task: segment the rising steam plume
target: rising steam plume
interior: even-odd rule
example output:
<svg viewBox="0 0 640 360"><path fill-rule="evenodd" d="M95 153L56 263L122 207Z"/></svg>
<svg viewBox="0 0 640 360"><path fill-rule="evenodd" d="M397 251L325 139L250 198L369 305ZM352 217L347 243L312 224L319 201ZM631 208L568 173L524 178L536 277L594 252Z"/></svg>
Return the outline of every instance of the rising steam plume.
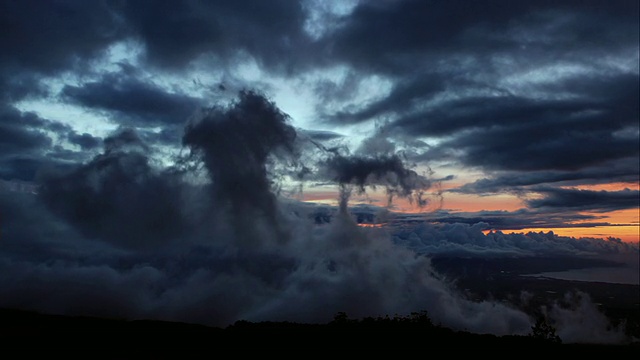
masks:
<svg viewBox="0 0 640 360"><path fill-rule="evenodd" d="M150 150L132 130L119 131L104 141L104 151L92 160L71 170L43 174L41 192L38 196L15 193L0 199L1 210L10 209L12 238L4 241L4 254L0 259L0 306L19 307L64 314L100 315L185 321L225 327L239 319L310 322L327 322L340 310L354 317L400 314L426 310L435 322L457 329L496 334L527 334L533 322L530 316L506 303L469 301L433 270L429 258L397 243L388 229L360 228L348 217L348 201L352 190L363 192L375 186L385 188L390 202L396 197L406 197L422 207L431 181L408 167L397 153L350 155L313 146L315 153L303 157L307 161L316 157L317 163L302 163L303 141L276 105L259 93L244 90L229 106L211 108L186 125L181 143L189 149L185 162L200 164L207 181L195 184L189 179L201 175L180 164L166 169L151 160ZM319 225L310 220L313 206L279 197L276 170L284 168L299 179L331 181L340 191L339 213L329 224ZM407 234L407 240L427 242L438 237L437 231ZM30 221L30 214L37 214L39 228L22 226Z"/></svg>

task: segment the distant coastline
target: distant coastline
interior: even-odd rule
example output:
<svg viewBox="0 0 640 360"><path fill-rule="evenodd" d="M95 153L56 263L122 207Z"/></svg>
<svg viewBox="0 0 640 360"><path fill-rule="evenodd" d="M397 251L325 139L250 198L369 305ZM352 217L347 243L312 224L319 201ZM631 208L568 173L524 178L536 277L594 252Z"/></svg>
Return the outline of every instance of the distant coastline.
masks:
<svg viewBox="0 0 640 360"><path fill-rule="evenodd" d="M520 276L549 278L573 281L596 282L602 282L616 284L640 285L640 275L637 269L633 269L629 267L618 268L606 267L597 267L595 268L573 269L564 271L544 272L532 274L523 274Z"/></svg>

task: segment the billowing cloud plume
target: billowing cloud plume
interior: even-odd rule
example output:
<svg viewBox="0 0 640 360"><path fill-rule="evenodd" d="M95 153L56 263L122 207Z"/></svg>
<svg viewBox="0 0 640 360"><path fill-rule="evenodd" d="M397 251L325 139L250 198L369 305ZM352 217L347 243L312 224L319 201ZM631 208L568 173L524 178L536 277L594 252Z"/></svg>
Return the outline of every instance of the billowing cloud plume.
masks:
<svg viewBox="0 0 640 360"><path fill-rule="evenodd" d="M638 246L615 239L568 238L552 233L508 234L490 229L515 230L536 226L547 227L623 225L605 217L611 211L637 207L639 170L638 93L638 1L477 1L467 4L405 0L389 2L262 1L256 2L55 1L0 1L0 267L0 305L59 313L176 320L223 326L239 319L258 320L329 321L338 310L355 317L427 310L435 321L460 329L501 334L529 332L532 318L509 303L468 301L434 270L428 255L503 256L554 255L637 259ZM403 196L420 206L438 187L430 171L421 172L427 163L445 167L447 175L470 170L478 176L443 193L522 196L524 208L510 211L449 211L401 216L385 211L386 228L360 228L352 217L376 218L374 207L347 207L353 191L363 194L386 189L389 203ZM618 332L599 332L608 326L584 297L568 308L549 304L548 313L567 342L597 336L608 341L621 341ZM317 187L331 188L342 209L299 202L282 196L289 187L311 192ZM624 183L630 190L592 191L579 186ZM577 332L591 319L595 333ZM464 177L437 175L435 179L465 181ZM243 93L226 105L240 88L260 89Z"/></svg>
<svg viewBox="0 0 640 360"><path fill-rule="evenodd" d="M226 110L215 108L208 112L202 117L187 125L182 143L190 147L194 156L200 156L211 180L212 197L219 202L217 206L230 209L229 221L233 222L237 231L250 231L251 227L245 220L260 222L263 218L269 226L278 225L276 218L278 213L275 196L272 191L272 178L268 177L270 155L289 155L293 153L296 136L296 130L287 122L289 117L262 96L253 92L243 91L236 103ZM277 237L285 237L284 233Z"/></svg>
<svg viewBox="0 0 640 360"><path fill-rule="evenodd" d="M66 219L89 238L96 238L128 248L136 248L148 246L157 246L177 235L184 224L181 219L179 190L173 183L173 175L169 172L154 169L145 153L146 147L132 130L124 130L104 140L104 153L97 156L88 163L70 171L59 174L55 173L44 173L39 197L56 213Z"/></svg>
<svg viewBox="0 0 640 360"><path fill-rule="evenodd" d="M241 92L237 100L226 107L213 108L187 124L182 141L191 149L181 167L164 168L150 159L151 151L133 131L122 129L104 140L105 150L94 159L65 172L45 174L38 194L10 191L0 198L0 211L11 214L3 226L3 251L0 257L0 305L57 313L175 320L222 326L240 319L310 322L328 322L340 310L356 318L426 310L434 321L456 329L495 334L528 334L533 318L511 304L491 301L475 302L467 299L433 269L425 248L417 249L414 244L447 236L449 244L459 243L460 232L434 228L417 230L408 237L390 234L391 228L360 228L347 212L338 212L329 223L317 224L313 219L315 206L279 197L270 172L271 164L281 161L295 167L296 134L284 113L258 92ZM424 181L391 157L384 162L368 161L360 168L347 157L334 186L381 184L408 190ZM485 235L476 226L465 231L487 247L522 248L522 240L514 235ZM558 241L569 247L570 241L549 235ZM392 182L385 176L398 176Z"/></svg>
<svg viewBox="0 0 640 360"><path fill-rule="evenodd" d="M374 157L368 157L354 156L348 157L337 155L330 158L321 165L326 172L328 179L341 185L341 211L346 211L351 189L349 187L354 186L359 193L364 193L367 187L381 186L385 189L388 199L388 205L392 204L394 197L400 197L407 198L421 207L426 206L426 198L423 198L424 193L431 185L428 179L407 168L401 158L397 155Z"/></svg>

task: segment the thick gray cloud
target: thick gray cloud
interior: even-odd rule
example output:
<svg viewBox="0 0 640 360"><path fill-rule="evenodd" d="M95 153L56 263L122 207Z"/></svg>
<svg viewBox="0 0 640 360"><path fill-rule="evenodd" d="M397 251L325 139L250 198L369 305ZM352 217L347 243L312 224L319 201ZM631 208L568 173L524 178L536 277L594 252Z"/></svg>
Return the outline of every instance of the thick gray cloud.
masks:
<svg viewBox="0 0 640 360"><path fill-rule="evenodd" d="M529 332L531 319L522 311L495 302L473 303L450 291L451 286L433 272L426 253L513 255L552 254L603 256L625 253L637 256L637 246L612 239L577 239L548 234L484 234L482 230L608 225L605 211L637 207L638 190L600 192L566 189L570 186L638 181L638 5L636 1L434 1L359 2L352 12L341 13L344 3L325 5L331 21L317 34L308 34L309 12L320 3L285 1L184 1L63 1L0 1L0 222L3 237L0 258L0 305L62 313L165 319L225 325L242 318L253 320L328 321L338 310L361 316L428 310L437 322L460 329L504 334ZM465 213L437 211L417 225L403 218L390 229L360 229L351 216L394 222L389 209L346 208L352 190L386 189L390 198L403 195L422 205L435 180L414 170L426 160L491 171L485 178L450 192L543 194L518 211ZM320 208L281 197L284 186L313 180L341 191L342 209ZM260 91L244 91L228 105L227 79L236 88L258 88L295 94L287 105L317 110L314 130L295 128L295 121ZM575 324L559 322L567 337ZM29 109L48 110L52 117ZM557 317L572 317L555 309ZM602 216L581 214L602 211ZM350 143L354 134L361 144Z"/></svg>
<svg viewBox="0 0 640 360"><path fill-rule="evenodd" d="M4 71L14 69L18 70L29 69L44 73L48 73L73 66L77 61L89 58L104 50L105 46L120 38L121 34L118 28L118 18L109 8L107 1L88 2L71 0L56 2L24 1L3 1L0 5L0 25L2 29L0 37L0 46L3 50L0 59Z"/></svg>
<svg viewBox="0 0 640 360"><path fill-rule="evenodd" d="M272 1L268 3L245 3L233 1L194 1L175 3L166 3L154 1L128 1L118 2L100 1L89 4L83 1L68 0L60 2L49 2L27 1L21 2L3 1L0 22L3 29L0 44L5 50L0 59L6 66L36 69L45 73L74 66L74 62L92 57L116 41L133 37L143 43L149 60L162 65L172 66L184 66L200 54L210 52L219 53L225 57L234 55L237 50L244 50L263 58L267 63L286 59L302 35L302 25L304 14L299 2L281 1Z"/></svg>
<svg viewBox="0 0 640 360"><path fill-rule="evenodd" d="M250 2L224 1L207 1L194 1L175 3L167 3L152 1L128 1L114 6L114 10L124 18L127 30L144 44L147 57L151 62L162 66L175 67L184 66L201 54L212 54L227 59L232 58L243 50L268 66L287 68L287 63L294 61L301 54L302 27L304 16L300 2L284 1Z"/></svg>
<svg viewBox="0 0 640 360"><path fill-rule="evenodd" d="M421 74L412 76L408 79L401 79L395 85L391 93L386 97L359 111L353 112L341 111L331 116L331 121L336 122L347 122L349 123L365 121L385 114L403 113L410 109L412 103L434 95L444 90L446 85L445 80L440 74L435 74L431 73L424 75Z"/></svg>
<svg viewBox="0 0 640 360"><path fill-rule="evenodd" d="M33 1L14 2L3 0L0 4L0 49L0 98L1 118L0 143L3 178L33 181L40 169L56 162L56 153L54 147L55 137L65 137L71 129L61 123L44 119L32 113L22 112L14 106L16 101L38 98L49 95L50 89L40 81L42 77L55 74L68 69L89 70L88 61L104 52L105 48L113 42L121 38L116 17L108 8L106 2L100 1L90 4L80 1L43 2Z"/></svg>
<svg viewBox="0 0 640 360"><path fill-rule="evenodd" d="M341 18L337 27L313 44L303 31L305 16L304 5L294 2L273 2L262 4L191 2L176 4L145 2L99 3L95 8L71 1L35 7L58 15L37 25L60 29L56 32L36 31L28 25L35 19L19 12L20 5L7 4L7 13L16 15L6 26L20 33L33 31L39 45L26 52L16 48L19 44L7 33L4 42L22 56L20 68L48 72L74 67L83 59L87 60L116 41L135 37L143 45L147 61L174 69L184 66L201 54L212 53L223 59L233 59L239 50L272 68L287 68L313 47L319 55L308 65L343 64L357 67L356 77L388 73L394 85L388 95L358 110L338 109L329 117L338 123L363 121L391 115L390 129L413 136L445 137L447 141L432 149L423 157L451 159L453 149L457 161L467 165L509 170L578 169L628 156L637 158L638 136L621 136L638 118L637 73L590 72L584 76L572 76L537 86L550 94L568 92L578 95L566 100L551 100L512 94L512 89L498 84L507 68L501 69L496 61L503 58L507 67L520 62L523 69L557 63L593 67L591 57L606 53L615 58L637 45L637 4L627 1L604 5L597 2L475 2L471 4L402 1L381 4L362 2L350 14ZM100 80L62 88L67 101L110 112L116 121L146 124L179 124L201 102L187 95L169 92L128 73L104 75ZM426 106L449 92L463 94L469 91L494 92L460 97ZM30 87L35 91L37 82L12 82L12 88ZM59 44L54 54L46 54L48 41ZM73 29L85 26L88 30L74 34ZM318 95L334 92L319 87ZM92 21L101 11L108 15ZM36 56L39 46L46 52ZM529 161L518 161L525 154ZM580 147L588 141L592 146Z"/></svg>
<svg viewBox="0 0 640 360"><path fill-rule="evenodd" d="M568 186L603 184L611 182L621 182L632 183L638 180L638 173L636 170L636 159L629 157L598 166L590 167L575 171L546 171L524 172L510 171L500 173L490 178L484 178L448 191L472 194L483 194L507 192L523 193L530 186L544 184L558 184Z"/></svg>
<svg viewBox="0 0 640 360"><path fill-rule="evenodd" d="M548 208L603 212L634 208L639 207L640 191L627 189L618 191L597 191L543 187L536 187L531 190L541 194L545 197L538 199L531 199L526 201L529 208Z"/></svg>
<svg viewBox="0 0 640 360"><path fill-rule="evenodd" d="M44 119L33 113L21 111L11 106L0 107L0 178L8 180L17 179L15 180L33 181L40 169L45 166L52 165L57 162L58 148L54 143L54 137L66 137L70 130L69 127L59 122Z"/></svg>
<svg viewBox="0 0 640 360"><path fill-rule="evenodd" d="M287 116L265 97L255 92L241 92L237 100L225 107L214 107L186 125L182 140L190 152L174 167L165 167L151 160L153 151L133 129L122 129L104 139L104 151L86 162L69 169L44 174L36 194L1 189L0 211L9 213L2 230L4 251L0 253L0 305L60 314L109 316L174 320L224 326L240 319L309 322L328 322L338 310L359 317L427 310L435 322L457 329L494 334L527 334L533 321L528 314L507 303L473 302L451 289L451 284L435 274L427 256L415 256L444 237L454 253L471 239L484 245L480 250L493 253L526 254L525 245L539 243L537 236L482 234L483 226L457 224L439 229L424 227L391 236L387 229L360 229L348 211L339 211L327 225L314 223L315 206L277 196L278 163L296 170L299 140ZM416 185L402 180L423 181L398 158L363 161L357 154L336 160L339 177L330 179L337 186L343 183L362 186L388 183L387 175L397 176L397 187ZM636 254L632 245L613 241L564 239L547 233L544 244L548 253L571 253L578 248L601 255L613 253ZM380 149L390 147L378 138L363 149ZM320 148L325 158L339 153ZM439 242L437 251L443 252L446 244ZM574 326L570 321L562 329ZM601 330L607 334L606 323Z"/></svg>
<svg viewBox="0 0 640 360"><path fill-rule="evenodd" d="M600 2L475 2L471 3L401 1L389 3L361 3L325 41L332 44L332 55L348 63L356 64L364 74L383 74L393 81L389 94L355 110L348 107L327 112L333 124L351 124L384 119L393 133L444 139L421 155L421 159L454 161L469 166L490 170L575 172L578 177L588 167L603 166L631 159L626 170L635 181L638 177L638 75L637 70L638 4L631 1L604 4ZM631 66L625 68L615 67L614 57Z"/></svg>
<svg viewBox="0 0 640 360"><path fill-rule="evenodd" d="M97 156L91 161L72 170L59 173L44 173L41 179L40 196L50 209L76 227L88 238L97 238L127 248L139 248L159 246L179 234L184 223L178 205L180 201L179 189L173 182L172 173L155 170L144 153L145 146L132 131L122 131L104 140L104 153Z"/></svg>
<svg viewBox="0 0 640 360"><path fill-rule="evenodd" d="M451 138L428 152L426 156L462 151L459 160L468 165L484 167L489 169L518 170L575 170L629 157L638 158L640 142L637 134L632 129L639 115L637 101L629 100L630 95L638 92L637 74L634 79L630 77L624 79L625 90L620 98L607 99L603 98L587 102L530 100L516 97L502 98L479 98L455 102L437 112L401 120L396 126L404 131L438 135L453 134ZM615 92L617 86L610 84ZM614 79L619 83L621 79Z"/></svg>
<svg viewBox="0 0 640 360"><path fill-rule="evenodd" d="M427 200L422 196L431 186L430 180L410 169L398 155L382 156L344 156L338 154L329 158L321 163L319 171L322 177L341 186L341 211L347 211L347 202L351 194L350 186L354 186L359 194L365 193L367 188L381 187L385 189L389 207L393 202L394 197L406 198L420 207L426 206Z"/></svg>
<svg viewBox="0 0 640 360"><path fill-rule="evenodd" d="M183 144L191 148L191 155L201 158L211 179L212 196L220 201L219 207L229 207L232 217L228 220L233 223L237 232L252 231L245 221L248 218L256 220L265 219L268 226L278 226L275 198L272 192L273 180L269 173L272 155L288 157L295 154L296 131L289 123L289 117L280 111L274 104L261 95L250 91L242 91L237 102L228 109L212 108L199 118L187 125L183 138ZM284 241L287 235L283 233L277 241ZM245 236L251 238L252 234Z"/></svg>
<svg viewBox="0 0 640 360"><path fill-rule="evenodd" d="M33 114L24 114L12 108L8 108L0 113L0 153L5 155L19 153L23 154L34 153L38 153L52 145L52 141L47 135L42 133L39 126L45 122Z"/></svg>
<svg viewBox="0 0 640 360"><path fill-rule="evenodd" d="M79 146L84 150L88 150L96 148L100 145L100 139L95 137L90 134L86 133L79 134L72 132L67 136L70 142Z"/></svg>
<svg viewBox="0 0 640 360"><path fill-rule="evenodd" d="M554 130L566 129L570 125L577 125L576 132L605 131L614 131L635 124L634 120L639 114L633 95L639 92L637 73L603 79L597 77L588 82L583 80L573 88L581 98L573 99L542 100L528 97L505 94L507 96L485 96L467 97L442 104L426 111L400 118L395 125L402 129L423 134L436 136L448 134L467 129L480 129L494 127L518 127L527 128L535 123L548 127L547 136L554 136Z"/></svg>
<svg viewBox="0 0 640 360"><path fill-rule="evenodd" d="M562 35L550 43L543 38L537 41L535 34L530 34L527 43L545 51L562 49L565 45L575 49L585 42L612 47L637 40L638 4L632 1L622 1L604 4L600 1L546 1L524 2L501 1L447 2L441 1L427 2L415 0L390 2L362 2L327 41L331 43L332 55L366 68L377 71L406 74L406 69L416 69L416 60L460 52L469 52L481 55L490 53L516 49L523 44L503 36L486 36L507 33L513 24L532 22L553 35ZM544 29L544 21L549 19L535 14L554 12L568 20L565 25Z"/></svg>
<svg viewBox="0 0 640 360"><path fill-rule="evenodd" d="M168 92L151 83L136 79L123 73L105 74L99 81L86 83L81 86L74 86L66 85L62 91L62 96L71 102L90 108L114 112L114 120L130 125L137 123L145 125L184 124L185 120L199 109L201 102L197 99L180 93L174 94Z"/></svg>
<svg viewBox="0 0 640 360"><path fill-rule="evenodd" d="M161 126L172 124L171 128L145 139L175 146L179 145L179 138L175 133L192 113L202 104L200 99L178 92L163 89L147 81L137 78L135 72L106 73L96 78L103 70L96 66L112 45L133 39L143 46L143 58L154 64L174 69L184 68L189 62L202 53L214 54L223 62L233 63L236 55L248 55L275 68L281 66L284 60L293 59L292 53L301 53L303 11L299 3L293 2L275 2L252 4L229 2L192 2L169 4L158 2L118 2L100 1L90 4L83 1L42 2L21 2L3 1L0 5L0 49L0 83L2 107L11 107L17 101L56 95L51 87L41 81L43 76L54 76L69 72L94 75L89 80L64 85L60 94L62 102L68 102L100 112L112 121L127 126ZM16 157L34 164L42 161L17 152L27 146L42 150L51 140L27 127L24 122L12 121L11 127L2 130L3 135L11 136L0 141L4 150L12 152L12 162L17 162ZM97 144L87 136L79 137L70 132L68 140L87 151ZM31 181L36 172L31 170L20 177ZM281 16L283 21L271 21L275 16Z"/></svg>

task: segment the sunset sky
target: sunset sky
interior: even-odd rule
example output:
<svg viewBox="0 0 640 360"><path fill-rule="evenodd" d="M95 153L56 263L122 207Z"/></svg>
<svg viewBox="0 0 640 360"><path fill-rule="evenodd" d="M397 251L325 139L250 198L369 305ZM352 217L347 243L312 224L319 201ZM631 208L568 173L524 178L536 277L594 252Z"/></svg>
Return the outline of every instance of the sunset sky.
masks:
<svg viewBox="0 0 640 360"><path fill-rule="evenodd" d="M86 305L87 314L115 308L122 313L191 320L205 311L195 303L217 298L230 283L234 289L210 314L220 324L240 316L261 319L274 314L297 319L332 308L319 303L314 310L287 307L291 299L339 298L328 284L339 284L342 290L355 289L346 275L338 280L299 264L339 263L348 256L298 242L304 237L359 239L347 227L305 229L301 222L347 209L375 214L369 222L422 221L421 230L392 239L426 251L525 253L558 251L583 254L637 252L640 224L639 6L636 0L435 1L409 0L128 1L124 0L0 1L0 270L35 285L26 286L8 275L0 275L0 305L26 304L58 285L84 300L86 283L114 290L109 297L98 296L105 307ZM386 249L383 270L409 259L404 252ZM61 295L47 304L33 303L33 307L63 312L69 298ZM392 311L408 304L379 301L370 310ZM275 270L269 276L258 274L255 263ZM367 288L357 294L382 293L392 290ZM123 301L135 293L136 304Z"/></svg>
<svg viewBox="0 0 640 360"><path fill-rule="evenodd" d="M134 129L154 151L153 156L168 165L181 147L181 127L201 108L228 103L243 89L260 91L285 113L301 134L328 146L341 146L352 154L402 154L420 175L429 172L431 205L422 209L396 202L391 209L402 211L440 211L440 215L461 213L477 221L496 211L512 218L523 212L528 220L511 229L486 222L500 231L536 229L574 236L616 237L637 243L639 224L638 5L636 1L309 1L121 2L3 2L0 68L2 95L0 179L34 181L42 168L61 167L88 160L100 151L105 138L122 128ZM336 186L304 179L304 198L338 202ZM368 201L385 207L384 193L368 189Z"/></svg>

